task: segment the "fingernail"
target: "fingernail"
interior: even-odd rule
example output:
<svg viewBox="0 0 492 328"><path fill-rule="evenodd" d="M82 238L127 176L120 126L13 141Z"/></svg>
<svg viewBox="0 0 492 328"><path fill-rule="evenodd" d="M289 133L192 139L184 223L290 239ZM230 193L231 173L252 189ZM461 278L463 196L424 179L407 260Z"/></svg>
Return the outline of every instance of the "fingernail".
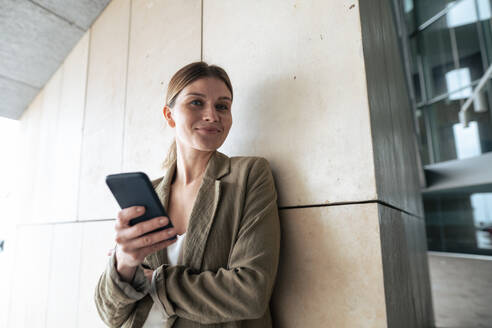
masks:
<svg viewBox="0 0 492 328"><path fill-rule="evenodd" d="M167 231L168 235L173 235L174 233L174 231L173 230L169 230Z"/></svg>
<svg viewBox="0 0 492 328"><path fill-rule="evenodd" d="M159 222L162 226L163 225L166 223L166 219L162 218L159 220Z"/></svg>
<svg viewBox="0 0 492 328"><path fill-rule="evenodd" d="M138 212L142 212L143 211L143 207L137 207L136 210Z"/></svg>

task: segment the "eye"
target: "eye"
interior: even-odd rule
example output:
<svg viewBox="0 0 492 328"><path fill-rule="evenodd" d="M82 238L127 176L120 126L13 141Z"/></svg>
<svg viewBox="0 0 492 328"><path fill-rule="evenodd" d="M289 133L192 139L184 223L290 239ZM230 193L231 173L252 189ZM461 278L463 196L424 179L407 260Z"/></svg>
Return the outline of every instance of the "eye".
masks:
<svg viewBox="0 0 492 328"><path fill-rule="evenodd" d="M229 109L228 105L224 104L218 104L215 106L217 110L227 110Z"/></svg>
<svg viewBox="0 0 492 328"><path fill-rule="evenodd" d="M194 100L189 103L192 105L197 106L201 106L203 104L201 100Z"/></svg>

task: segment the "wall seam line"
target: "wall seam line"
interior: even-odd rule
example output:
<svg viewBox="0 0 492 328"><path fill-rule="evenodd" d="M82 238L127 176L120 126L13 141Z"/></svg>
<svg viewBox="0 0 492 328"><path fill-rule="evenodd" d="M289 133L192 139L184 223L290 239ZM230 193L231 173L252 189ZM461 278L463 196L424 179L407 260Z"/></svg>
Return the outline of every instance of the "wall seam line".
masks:
<svg viewBox="0 0 492 328"><path fill-rule="evenodd" d="M59 127L60 114L62 102L62 96L64 91L65 71L65 65L66 59L65 59L59 69L55 74L59 72L61 75L59 79L58 85L56 113L54 133L55 137L54 146L51 147L56 159L59 151L58 146L58 141L59 143L58 137L60 136ZM58 162L56 161L53 166L56 170Z"/></svg>
<svg viewBox="0 0 492 328"><path fill-rule="evenodd" d="M84 225L80 228L82 228L80 235L79 246L79 253L78 260L79 258L78 283L77 294L76 303L77 301L76 311L75 315L76 327L80 327L79 315L80 311L80 297L81 281L82 277L81 272L82 266L83 244L85 233L85 225Z"/></svg>
<svg viewBox="0 0 492 328"><path fill-rule="evenodd" d="M76 204L75 223L80 219L80 205L81 185L81 181L83 162L83 156L84 136L86 120L87 103L88 87L89 76L91 52L92 38L92 26L89 30L89 36L87 54L87 61L85 83L84 100L82 120L81 134L80 147L79 164L78 181Z"/></svg>
<svg viewBox="0 0 492 328"><path fill-rule="evenodd" d="M203 61L203 21L204 15L203 16L204 9L203 11L204 5L204 0L201 0L201 18L200 23L201 21L200 38L200 60Z"/></svg>
<svg viewBox="0 0 492 328"><path fill-rule="evenodd" d="M104 222L113 221L116 219L114 218L104 218L102 219L90 219L86 220L68 221L50 222L30 223L25 223L19 224L16 226L21 227L38 226L51 225L56 226L54 225L72 224L76 224L76 223L80 224L98 222Z"/></svg>
<svg viewBox="0 0 492 328"><path fill-rule="evenodd" d="M417 219L423 219L422 217L399 208L380 200L367 200L365 201L339 202L327 204L312 204L308 205L286 206L278 207L278 210L304 209L311 208L327 207L336 206L350 205L371 204L378 204L392 209L406 214L413 217ZM30 226L54 225L65 224L82 223L95 222L99 222L112 221L116 218L103 218L101 219L93 219L83 220L69 221L47 222L22 223L17 226L21 226L19 227Z"/></svg>
<svg viewBox="0 0 492 328"><path fill-rule="evenodd" d="M285 206L281 206L278 208L279 210L300 209L309 208L324 207L335 206L346 205L369 204L374 203L388 207L395 210L399 211L416 218L421 219L421 217L415 214L399 208L386 202L379 200L366 200L362 201L357 201L339 202L335 202L328 204L315 204L305 205Z"/></svg>
<svg viewBox="0 0 492 328"><path fill-rule="evenodd" d="M51 237L49 253L49 259L48 274L47 291L45 309L45 316L44 321L45 327L49 327L47 326L48 320L48 313L49 308L48 308L50 300L50 286L52 282L52 274L51 269L52 271L53 257L54 236L54 234L55 230L53 225L51 228Z"/></svg>
<svg viewBox="0 0 492 328"><path fill-rule="evenodd" d="M9 280L10 284L8 301L7 308L8 308L7 313L7 317L6 324L7 322L7 327L11 327L12 325L12 317L13 297L14 292L13 289L15 280L14 279L14 270L11 270L10 273ZM15 237L14 243L15 241L15 247L13 251L13 257L11 261L12 262L15 268L18 261L18 257L17 257L19 250L19 244L20 244L19 240L20 238L19 227L17 224L14 228L15 230L14 239Z"/></svg>
<svg viewBox="0 0 492 328"><path fill-rule="evenodd" d="M128 35L127 36L127 58L126 62L125 85L124 97L123 114L122 138L121 150L120 170L123 170L124 159L125 145L126 120L127 110L127 103L128 95L127 97L128 85L128 74L129 70L130 52L130 43L131 45L130 39L131 35L132 15L132 10L133 2L134 1L130 0L129 13Z"/></svg>

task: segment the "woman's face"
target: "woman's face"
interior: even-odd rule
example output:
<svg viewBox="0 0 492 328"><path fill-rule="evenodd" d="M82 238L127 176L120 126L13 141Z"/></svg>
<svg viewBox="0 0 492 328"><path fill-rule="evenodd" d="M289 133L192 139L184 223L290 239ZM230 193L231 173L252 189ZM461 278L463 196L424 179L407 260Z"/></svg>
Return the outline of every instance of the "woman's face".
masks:
<svg viewBox="0 0 492 328"><path fill-rule="evenodd" d="M208 77L196 80L185 87L179 94L172 109L165 107L164 112L166 119L171 127L175 126L176 130L176 142L180 145L202 151L212 151L218 149L224 142L229 132L232 122L231 108L232 102L232 96L228 88L222 80L215 78Z"/></svg>

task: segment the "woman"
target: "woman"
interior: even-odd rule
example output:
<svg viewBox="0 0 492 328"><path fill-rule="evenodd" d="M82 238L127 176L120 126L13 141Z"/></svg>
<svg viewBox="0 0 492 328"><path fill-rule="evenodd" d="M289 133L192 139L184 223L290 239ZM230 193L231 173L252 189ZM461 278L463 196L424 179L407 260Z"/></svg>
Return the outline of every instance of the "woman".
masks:
<svg viewBox="0 0 492 328"><path fill-rule="evenodd" d="M130 227L128 221L142 214L144 209L136 206L124 209L118 213L115 228L117 245L105 271L101 276L96 289L95 298L98 311L104 322L112 327L196 327L209 324L215 327L271 327L269 304L278 264L280 233L274 181L267 160L257 157L228 157L217 150L225 141L232 123L231 109L233 92L229 78L223 69L200 62L187 65L179 70L170 81L163 113L168 125L175 130L175 140L165 163L168 169L165 176L152 183L169 216L156 218ZM174 228L148 234L151 230L167 225L169 219L173 224ZM168 240L176 235L178 239Z"/></svg>

